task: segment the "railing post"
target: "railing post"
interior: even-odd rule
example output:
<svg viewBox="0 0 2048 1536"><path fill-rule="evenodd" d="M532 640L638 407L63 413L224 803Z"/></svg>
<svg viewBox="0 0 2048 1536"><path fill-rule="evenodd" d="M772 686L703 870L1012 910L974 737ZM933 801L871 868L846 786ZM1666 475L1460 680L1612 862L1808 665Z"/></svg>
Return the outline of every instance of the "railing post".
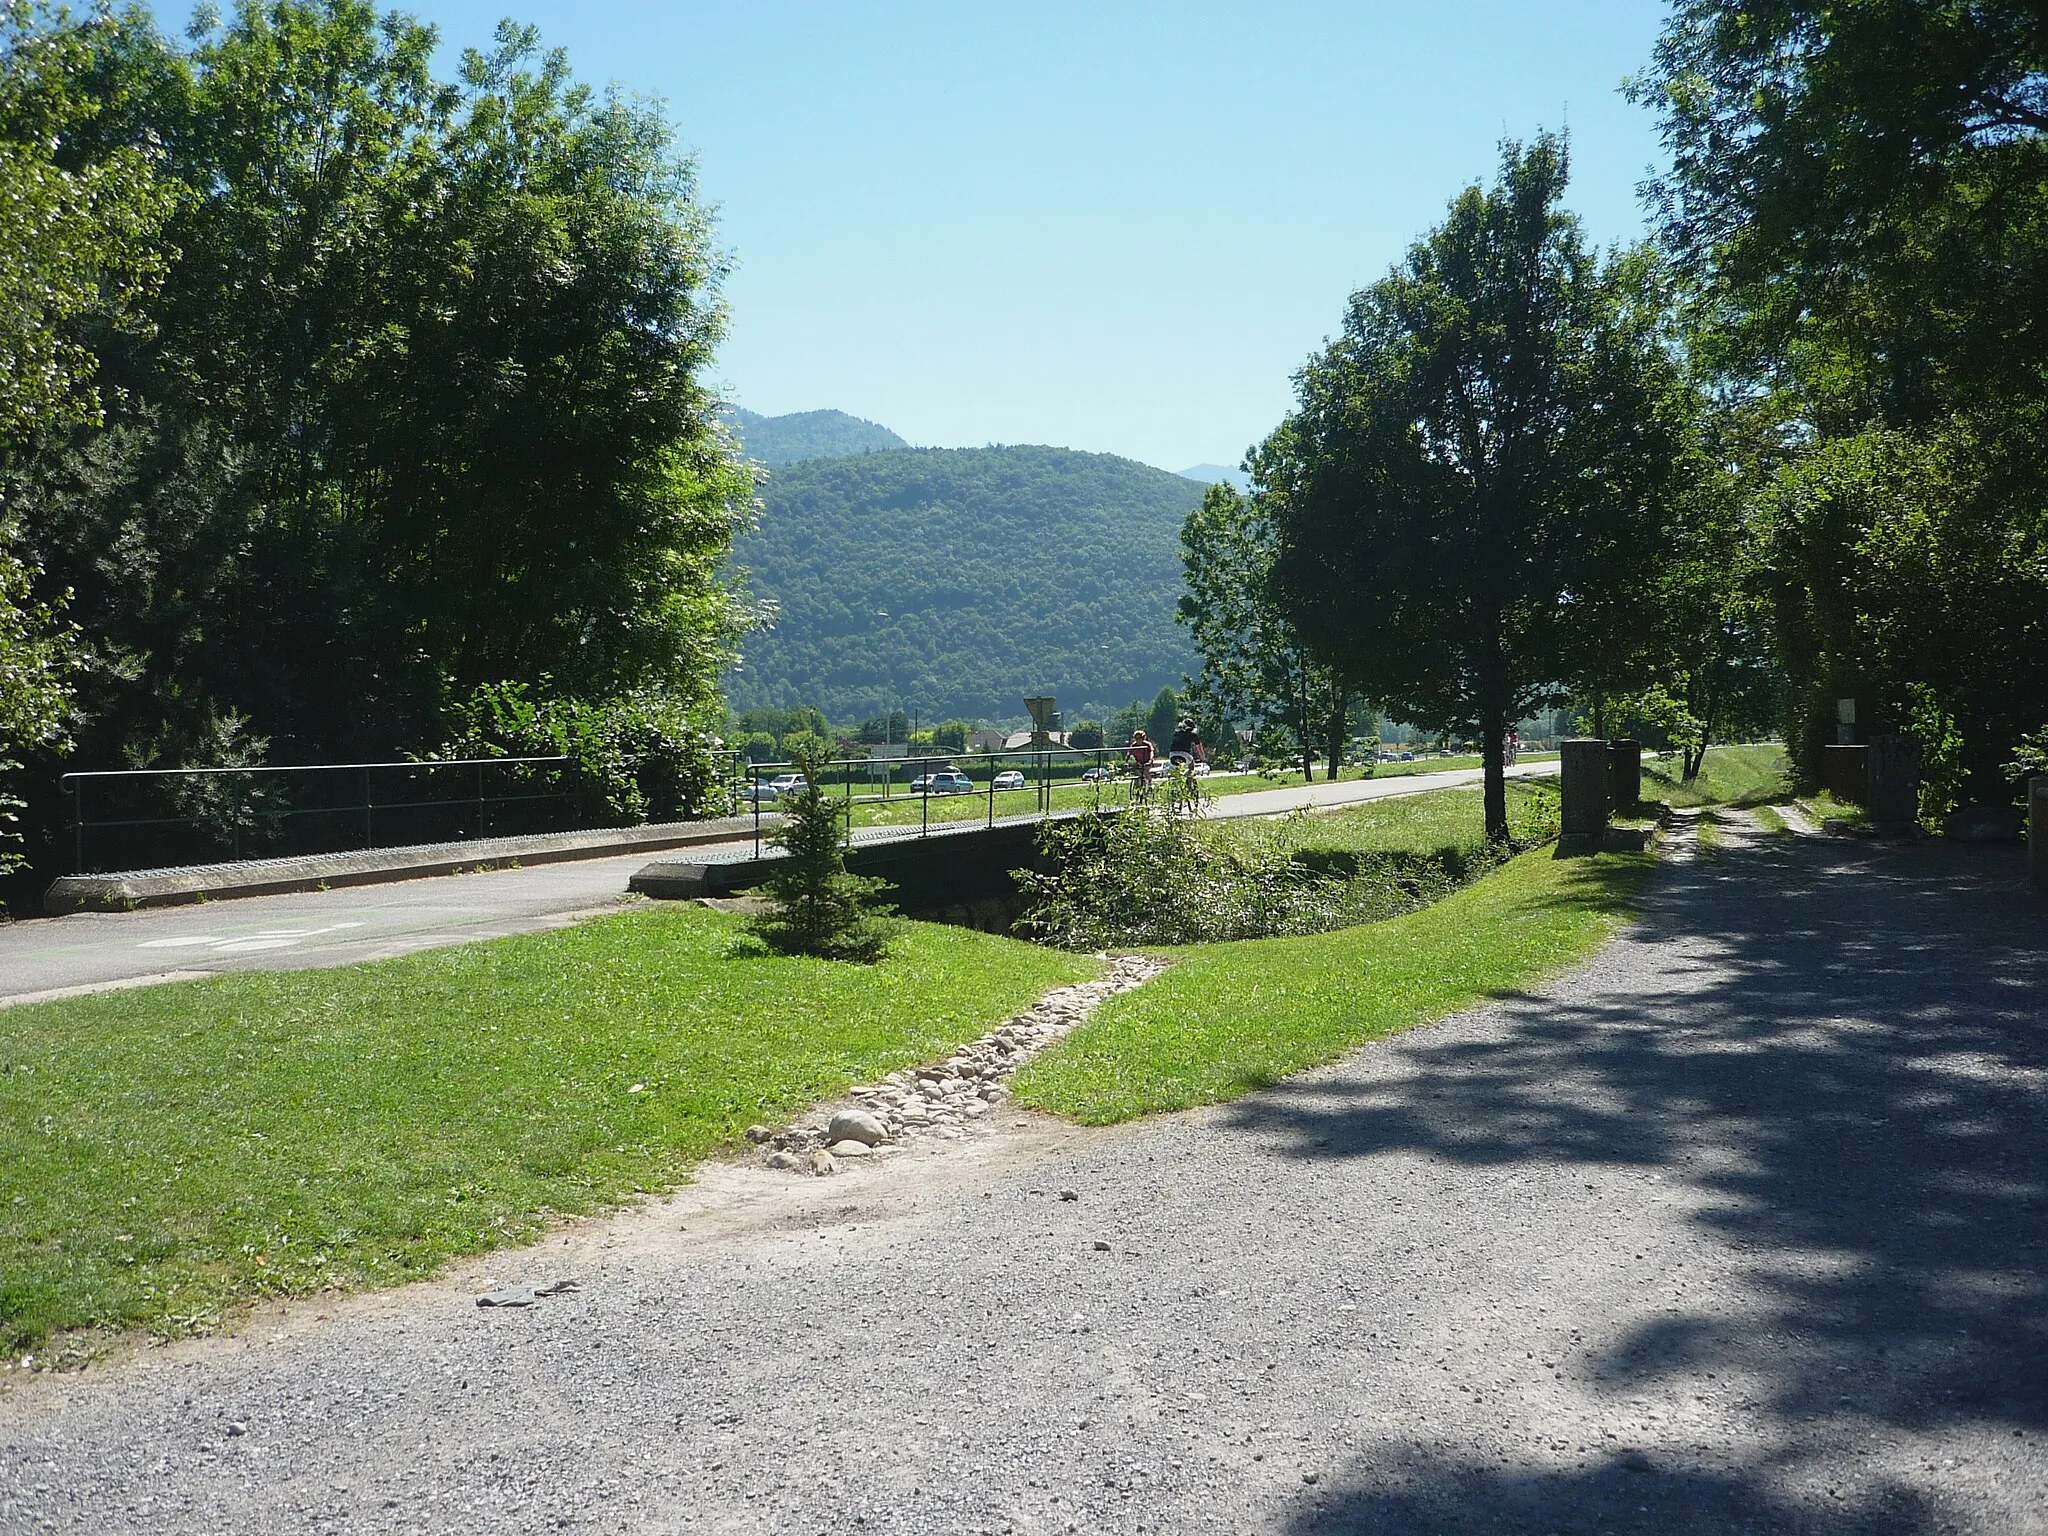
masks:
<svg viewBox="0 0 2048 1536"><path fill-rule="evenodd" d="M761 855L761 819L758 765L750 761L748 767L753 811L754 831L753 857L758 861Z"/></svg>
<svg viewBox="0 0 2048 1536"><path fill-rule="evenodd" d="M75 841L75 862L74 873L84 873L84 854L83 779L73 779L73 806Z"/></svg>
<svg viewBox="0 0 2048 1536"><path fill-rule="evenodd" d="M374 847L373 828L373 810L371 768L366 765L363 770L364 830L364 845L366 849Z"/></svg>
<svg viewBox="0 0 2048 1536"><path fill-rule="evenodd" d="M929 837L929 815L931 784L931 769L928 760L921 762L923 784L921 800L922 822L921 837Z"/></svg>
<svg viewBox="0 0 2048 1536"><path fill-rule="evenodd" d="M481 839L486 833L484 786L484 765L480 760L476 766L476 779L477 829L476 836Z"/></svg>

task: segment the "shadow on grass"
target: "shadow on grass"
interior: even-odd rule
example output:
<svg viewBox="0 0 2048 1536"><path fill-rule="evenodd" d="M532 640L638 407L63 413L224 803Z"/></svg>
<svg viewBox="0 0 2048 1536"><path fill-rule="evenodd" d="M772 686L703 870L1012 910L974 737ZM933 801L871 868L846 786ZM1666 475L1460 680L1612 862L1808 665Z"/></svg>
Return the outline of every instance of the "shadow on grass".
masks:
<svg viewBox="0 0 2048 1536"><path fill-rule="evenodd" d="M1640 984L1499 1001L1505 1031L1480 1042L1425 1036L1388 1045L1402 1069L1387 1080L1287 1083L1232 1108L1234 1119L1298 1158L1343 1161L1408 1150L1478 1166L1570 1162L1651 1171L1691 1193L1692 1216L1763 1304L1743 1310L1701 1305L1618 1331L1594 1361L1594 1390L1617 1395L1713 1370L1761 1373L1748 1468L1672 1473L1600 1469L1552 1480L1417 1450L1398 1484L1379 1486L1363 1463L1301 1530L1880 1530L1931 1529L1928 1512L1905 1495L1833 1518L1771 1510L1763 1475L1812 1454L1814 1425L1848 1413L1881 1430L2035 1436L2048 1432L2048 916L2025 896L2015 856L1803 840L1762 843L1731 856L1663 868L1634 939L1649 949ZM1604 909L1618 897L1611 883L1585 879L1552 899Z"/></svg>

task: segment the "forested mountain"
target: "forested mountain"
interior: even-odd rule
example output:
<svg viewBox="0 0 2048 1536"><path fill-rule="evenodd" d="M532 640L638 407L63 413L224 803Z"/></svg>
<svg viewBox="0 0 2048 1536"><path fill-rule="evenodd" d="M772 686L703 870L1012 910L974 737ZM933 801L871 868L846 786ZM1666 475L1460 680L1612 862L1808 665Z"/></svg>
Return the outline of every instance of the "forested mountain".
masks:
<svg viewBox="0 0 2048 1536"><path fill-rule="evenodd" d="M773 467L800 461L906 447L905 441L888 428L838 410L826 409L770 417L735 407L729 416L748 456L766 466Z"/></svg>
<svg viewBox="0 0 2048 1536"><path fill-rule="evenodd" d="M1019 716L1025 694L1051 691L1070 720L1087 707L1119 704L1182 678L1193 658L1172 614L1180 589L1179 528L1201 497L1200 485L1120 457L1037 446L950 450L899 450L788 465L770 476L760 528L738 541L734 561L750 569L753 589L781 607L775 628L744 643L745 663L727 679L731 705L814 703L835 719L853 719L899 707L925 718Z"/></svg>
<svg viewBox="0 0 2048 1536"><path fill-rule="evenodd" d="M1182 477L1206 483L1221 483L1230 485L1241 493L1250 492L1250 478L1241 470L1218 464L1201 463L1176 472Z"/></svg>

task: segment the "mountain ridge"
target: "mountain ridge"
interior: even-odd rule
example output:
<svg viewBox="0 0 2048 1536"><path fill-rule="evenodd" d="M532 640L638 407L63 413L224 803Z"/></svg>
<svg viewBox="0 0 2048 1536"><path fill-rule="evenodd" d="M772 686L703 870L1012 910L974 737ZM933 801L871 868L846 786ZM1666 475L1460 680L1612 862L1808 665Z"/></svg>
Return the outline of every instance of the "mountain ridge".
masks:
<svg viewBox="0 0 2048 1536"><path fill-rule="evenodd" d="M1068 715L1148 697L1190 670L1193 654L1172 613L1181 585L1178 530L1201 496L1198 482L1123 457L1033 444L963 449L896 448L787 461L767 477L760 525L737 542L732 561L747 570L753 591L780 607L774 628L750 638L726 683L731 706L815 704L835 719L855 719L901 707L925 717L1014 717L1025 694L1051 691Z"/></svg>

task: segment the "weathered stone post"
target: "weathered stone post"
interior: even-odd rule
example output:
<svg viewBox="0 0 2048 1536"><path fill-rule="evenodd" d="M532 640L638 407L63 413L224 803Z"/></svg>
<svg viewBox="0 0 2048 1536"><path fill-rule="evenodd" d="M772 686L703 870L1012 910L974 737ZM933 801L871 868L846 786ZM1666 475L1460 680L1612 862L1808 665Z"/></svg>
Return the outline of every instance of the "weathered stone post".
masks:
<svg viewBox="0 0 2048 1536"><path fill-rule="evenodd" d="M2033 884L2038 892L2048 896L2048 774L2034 776L2030 781L2028 831L2029 866Z"/></svg>
<svg viewBox="0 0 2048 1536"><path fill-rule="evenodd" d="M1608 796L1610 810L1632 809L1641 802L1641 742L1635 739L1618 738L1609 742L1608 777Z"/></svg>
<svg viewBox="0 0 2048 1536"><path fill-rule="evenodd" d="M1918 819L1922 761L1921 746L1917 739L1900 733L1875 736L1869 744L1865 767L1865 808L1873 823L1896 826L1913 824Z"/></svg>
<svg viewBox="0 0 2048 1536"><path fill-rule="evenodd" d="M1581 836L1599 839L1608 820L1608 743L1598 738L1566 739L1561 745L1562 832L1565 837Z"/></svg>

